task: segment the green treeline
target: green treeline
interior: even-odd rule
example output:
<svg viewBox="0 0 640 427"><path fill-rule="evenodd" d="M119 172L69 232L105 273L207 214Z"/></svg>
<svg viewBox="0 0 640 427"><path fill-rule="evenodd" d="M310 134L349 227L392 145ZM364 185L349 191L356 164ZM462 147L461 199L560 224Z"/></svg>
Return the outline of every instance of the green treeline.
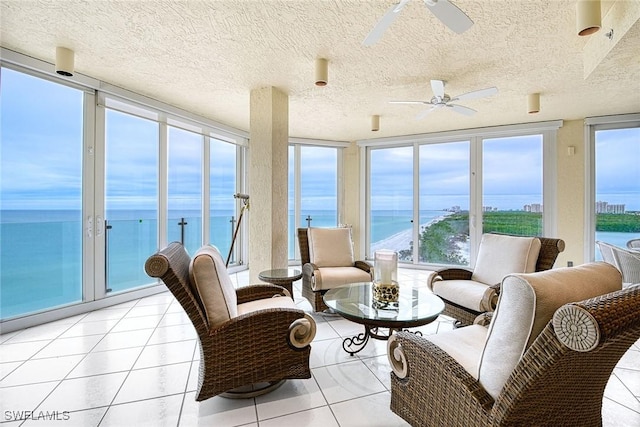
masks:
<svg viewBox="0 0 640 427"><path fill-rule="evenodd" d="M636 213L614 214L599 213L601 214L597 214L596 223L596 231L615 232L620 232L635 233L640 232L640 214Z"/></svg>
<svg viewBox="0 0 640 427"><path fill-rule="evenodd" d="M469 215L467 211L452 214L424 229L420 233L419 257L421 262L426 261L433 263L460 264L465 264L466 261L459 251L458 244L466 241L469 234ZM483 229L485 233L493 232L527 236L536 236L542 234L542 214L522 211L483 212ZM597 214L597 231L619 232L640 233L640 215L634 214ZM413 241L410 248L399 253L400 259L410 260L413 248Z"/></svg>

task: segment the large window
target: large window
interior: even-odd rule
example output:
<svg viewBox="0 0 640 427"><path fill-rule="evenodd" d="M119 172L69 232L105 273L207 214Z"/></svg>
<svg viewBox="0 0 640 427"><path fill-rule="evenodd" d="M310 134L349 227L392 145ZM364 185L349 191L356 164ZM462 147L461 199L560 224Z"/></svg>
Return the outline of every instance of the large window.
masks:
<svg viewBox="0 0 640 427"><path fill-rule="evenodd" d="M82 238L83 234L82 191L83 113L84 95L82 91L2 67L0 71L2 86L0 94L0 127L2 131L0 149L0 317L7 318L26 314L80 301L82 297Z"/></svg>
<svg viewBox="0 0 640 427"><path fill-rule="evenodd" d="M420 172L420 195L419 263L441 264L469 265L469 228L470 176L469 141L436 144L427 144L419 146Z"/></svg>
<svg viewBox="0 0 640 427"><path fill-rule="evenodd" d="M169 155L168 180L169 195L168 200L168 231L169 241L179 241L183 243L188 252L192 255L199 249L202 243L202 176L203 136L198 134L173 127L169 127L168 134Z"/></svg>
<svg viewBox="0 0 640 427"><path fill-rule="evenodd" d="M545 188L544 176L552 183L555 176L555 161L544 161L555 158L555 134L562 122L543 122L530 125L519 125L411 136L358 142L367 150L367 189L368 211L367 257L372 258L375 251L383 248L398 251L400 261L415 264L473 266L482 233L495 232L531 236L554 232L555 209L554 188Z"/></svg>
<svg viewBox="0 0 640 427"><path fill-rule="evenodd" d="M226 255L231 243L233 226L243 205L232 196L243 191L242 161L246 135L189 113L83 76L71 81L49 73L50 65L42 63L41 69L23 72L15 54L7 66L2 57L0 103L0 322L3 330L12 330L106 306L113 301L150 295L165 290L144 273L144 264L147 258L162 246L174 240L183 240L188 251L193 254L203 243L213 243ZM38 60L30 59L30 65L39 64ZM244 242L236 242L241 249Z"/></svg>
<svg viewBox="0 0 640 427"><path fill-rule="evenodd" d="M595 226L595 241L603 241L624 248L629 240L640 238L640 127L627 126L623 127L601 126L595 128L595 187L594 208L596 217ZM596 253L596 259L601 259L601 253Z"/></svg>
<svg viewBox="0 0 640 427"><path fill-rule="evenodd" d="M296 227L337 227L339 220L338 195L338 178L339 148L328 146L294 145L289 147L289 172L288 195L289 221L288 225L289 245L289 259L295 259Z"/></svg>
<svg viewBox="0 0 640 427"><path fill-rule="evenodd" d="M235 145L227 142L210 138L210 170L209 174L210 188L210 243L218 247L224 257L228 255L232 239L232 234L240 218L236 213L236 202L233 196L237 191L236 175L237 171L237 149ZM235 264L239 261L237 256L231 256L230 265ZM233 250L236 254L241 252L238 250ZM233 249L240 249L239 245Z"/></svg>
<svg viewBox="0 0 640 427"><path fill-rule="evenodd" d="M338 218L337 205L337 149L328 147L314 147L302 146L301 151L301 165L300 169L301 183L301 209L299 223L304 224L310 223L314 227L333 227L337 225Z"/></svg>
<svg viewBox="0 0 640 427"><path fill-rule="evenodd" d="M543 136L539 135L484 139L482 147L483 166L482 171L482 202L483 232L498 232L526 236L540 236L543 231Z"/></svg>

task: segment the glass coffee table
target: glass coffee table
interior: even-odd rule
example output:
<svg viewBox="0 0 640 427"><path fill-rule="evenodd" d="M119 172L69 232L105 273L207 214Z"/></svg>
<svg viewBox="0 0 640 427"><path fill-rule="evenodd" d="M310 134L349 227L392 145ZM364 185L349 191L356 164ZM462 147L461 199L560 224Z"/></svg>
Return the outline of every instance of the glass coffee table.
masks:
<svg viewBox="0 0 640 427"><path fill-rule="evenodd" d="M419 287L407 284L399 284L399 295L397 303L385 303L374 300L372 282L363 282L350 284L329 290L323 296L325 304L341 316L356 323L364 325L365 331L353 337L343 339L343 349L352 356L363 349L370 338L385 340L395 331L424 325L433 322L444 309L444 302L425 287ZM379 329L389 329L386 334Z"/></svg>

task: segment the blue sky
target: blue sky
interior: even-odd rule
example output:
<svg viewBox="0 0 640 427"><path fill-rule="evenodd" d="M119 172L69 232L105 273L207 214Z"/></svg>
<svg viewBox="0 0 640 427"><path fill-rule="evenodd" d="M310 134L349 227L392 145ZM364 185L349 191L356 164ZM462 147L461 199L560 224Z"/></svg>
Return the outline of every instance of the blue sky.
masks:
<svg viewBox="0 0 640 427"><path fill-rule="evenodd" d="M82 92L3 68L0 98L1 141L0 150L0 207L4 209L80 209L82 159ZM107 114L107 184L108 208L155 209L157 195L158 159L157 149L158 129L157 123L111 111ZM484 204L507 209L521 209L524 203L541 203L541 139L538 135L485 141L483 163ZM597 132L597 199L627 205L627 210L640 210L640 128ZM442 209L456 204L468 208L469 174L469 142L463 141L456 143L425 145L420 148L420 200L425 209ZM372 208L377 209L412 209L413 157L411 146L391 148L372 152ZM200 136L172 127L169 134L169 176L170 208L199 209L201 182ZM335 209L336 177L335 149L303 147L302 156L303 209ZM235 151L230 144L218 143L212 154L212 185L215 195L212 208L232 208L235 177Z"/></svg>

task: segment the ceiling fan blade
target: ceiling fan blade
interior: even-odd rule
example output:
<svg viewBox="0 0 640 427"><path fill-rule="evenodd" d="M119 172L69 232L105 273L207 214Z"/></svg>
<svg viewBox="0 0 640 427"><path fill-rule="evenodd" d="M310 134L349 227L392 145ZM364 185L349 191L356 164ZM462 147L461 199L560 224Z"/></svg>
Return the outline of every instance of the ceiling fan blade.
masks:
<svg viewBox="0 0 640 427"><path fill-rule="evenodd" d="M447 104L447 108L448 107L452 108L452 110L464 115L469 116L470 116L474 115L477 111L468 107L463 106L455 104Z"/></svg>
<svg viewBox="0 0 640 427"><path fill-rule="evenodd" d="M452 3L447 0L424 0L426 7L441 21L449 28L453 31L459 34L463 33L473 25L473 21L460 9Z"/></svg>
<svg viewBox="0 0 640 427"><path fill-rule="evenodd" d="M408 104L415 105L417 104L422 105L426 104L427 105L431 105L431 102L427 101L389 101L390 104Z"/></svg>
<svg viewBox="0 0 640 427"><path fill-rule="evenodd" d="M490 96L498 93L498 89L495 87L491 87L489 88L473 91L459 95L453 98L452 101L463 100L468 100L481 98Z"/></svg>
<svg viewBox="0 0 640 427"><path fill-rule="evenodd" d="M443 98L445 94L444 89L444 81L440 80L431 80L431 85L432 91L434 95L435 96L439 98Z"/></svg>
<svg viewBox="0 0 640 427"><path fill-rule="evenodd" d="M438 108L438 105L433 105L432 107L420 113L416 116L416 120L420 120L424 119L427 115L433 111Z"/></svg>
<svg viewBox="0 0 640 427"><path fill-rule="evenodd" d="M377 42L381 37L386 30L391 24L399 14L409 0L401 0L400 3L392 5L381 19L371 31L368 35L363 42L363 46L370 46Z"/></svg>

